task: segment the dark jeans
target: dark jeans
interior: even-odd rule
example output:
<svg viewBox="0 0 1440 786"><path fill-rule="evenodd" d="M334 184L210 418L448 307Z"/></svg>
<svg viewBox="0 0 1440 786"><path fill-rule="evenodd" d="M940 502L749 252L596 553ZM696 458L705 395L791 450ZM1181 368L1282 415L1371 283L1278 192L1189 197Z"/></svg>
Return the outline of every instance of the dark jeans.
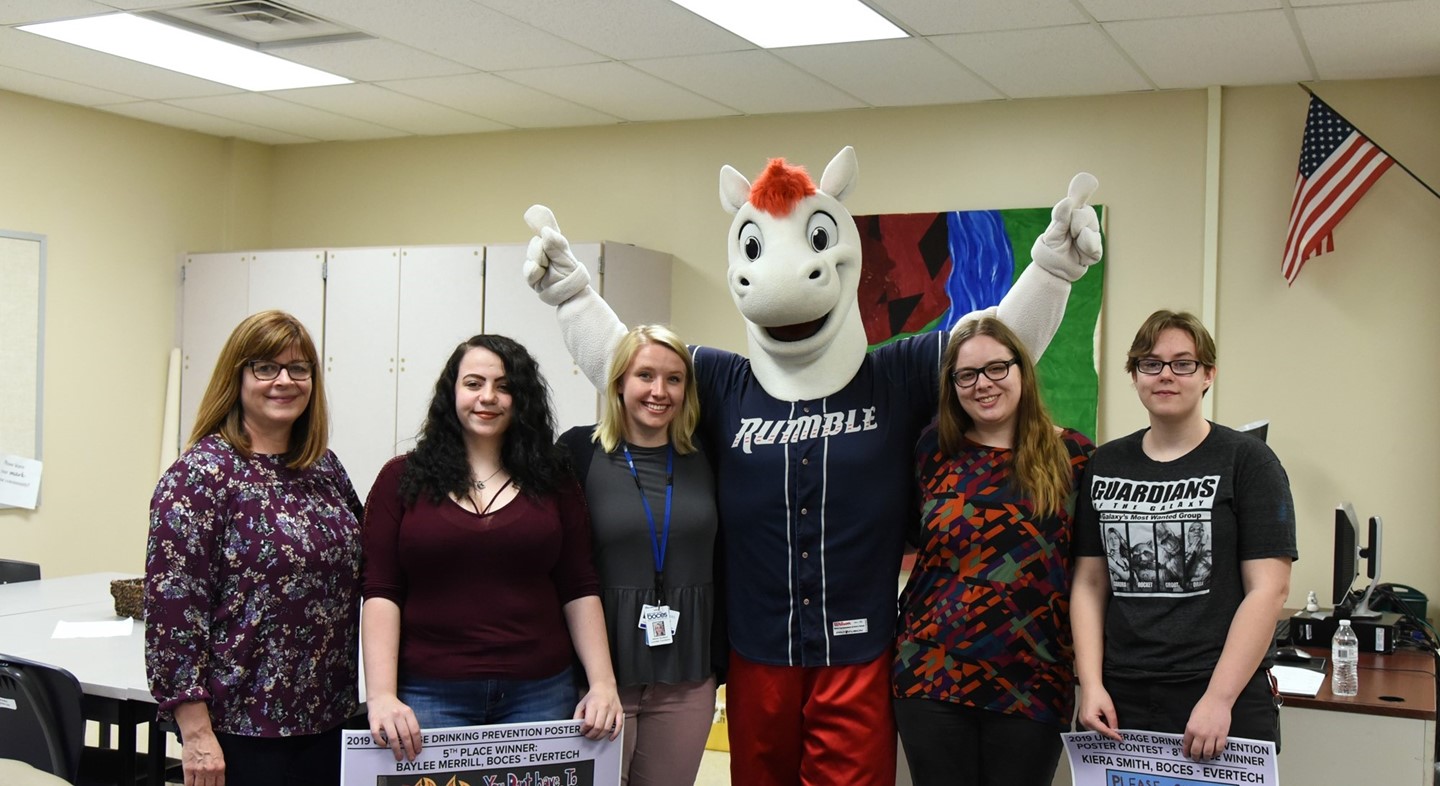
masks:
<svg viewBox="0 0 1440 786"><path fill-rule="evenodd" d="M579 699L573 667L567 667L554 676L532 680L508 680L490 679L446 680L401 675L397 697L411 708L422 728L531 722L572 718Z"/></svg>
<svg viewBox="0 0 1440 786"><path fill-rule="evenodd" d="M937 700L908 698L893 700L895 717L913 783L918 786L1050 786L1063 748L1060 726L1039 722L1017 715L988 711Z"/></svg>
<svg viewBox="0 0 1440 786"><path fill-rule="evenodd" d="M316 784L338 784L340 779L340 764L341 734L338 728L318 734L283 737L254 737L216 733L225 761L225 786L312 786Z"/></svg>
<svg viewBox="0 0 1440 786"><path fill-rule="evenodd" d="M1107 675L1104 681L1122 728L1183 734L1191 712L1208 687L1209 676L1176 682L1161 682L1114 679ZM1260 670L1246 685L1232 707L1230 728L1227 736L1272 741L1280 751L1279 710L1266 670Z"/></svg>

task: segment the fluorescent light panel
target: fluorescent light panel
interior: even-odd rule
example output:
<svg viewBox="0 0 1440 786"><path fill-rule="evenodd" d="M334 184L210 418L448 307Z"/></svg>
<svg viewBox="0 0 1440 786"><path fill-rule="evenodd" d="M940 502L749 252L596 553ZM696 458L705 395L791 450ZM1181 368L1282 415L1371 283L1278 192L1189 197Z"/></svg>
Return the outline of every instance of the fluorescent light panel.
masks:
<svg viewBox="0 0 1440 786"><path fill-rule="evenodd" d="M120 13L69 20L25 25L16 28L46 37L250 91L263 91L345 84L351 80L237 45L130 14Z"/></svg>
<svg viewBox="0 0 1440 786"><path fill-rule="evenodd" d="M888 39L905 38L908 34L858 0L672 0L672 1L763 48L774 48Z"/></svg>

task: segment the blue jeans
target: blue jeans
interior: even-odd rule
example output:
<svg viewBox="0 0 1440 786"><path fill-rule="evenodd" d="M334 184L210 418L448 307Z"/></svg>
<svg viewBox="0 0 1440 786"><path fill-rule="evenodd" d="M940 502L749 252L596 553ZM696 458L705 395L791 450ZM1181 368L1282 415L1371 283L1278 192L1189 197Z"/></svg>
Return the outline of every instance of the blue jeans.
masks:
<svg viewBox="0 0 1440 786"><path fill-rule="evenodd" d="M477 679L469 680L446 680L402 675L398 688L398 698L412 709L422 729L445 727L530 722L572 718L579 699L572 666L553 676L532 680Z"/></svg>

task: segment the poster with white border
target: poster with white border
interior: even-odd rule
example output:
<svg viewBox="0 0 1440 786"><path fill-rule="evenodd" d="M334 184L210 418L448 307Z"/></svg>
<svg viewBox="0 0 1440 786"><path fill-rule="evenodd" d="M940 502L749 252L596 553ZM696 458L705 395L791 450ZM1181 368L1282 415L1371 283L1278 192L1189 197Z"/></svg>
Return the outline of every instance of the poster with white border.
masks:
<svg viewBox="0 0 1440 786"><path fill-rule="evenodd" d="M622 738L591 740L580 734L580 721L549 721L532 723L440 728L423 731L421 753L412 761L396 761L390 749L374 746L369 730L347 730L343 732L341 786L619 786Z"/></svg>
<svg viewBox="0 0 1440 786"><path fill-rule="evenodd" d="M1094 732L1075 732L1062 735L1075 786L1209 786L1213 784L1275 786L1279 784L1274 742L1230 737L1219 757L1201 761L1186 758L1182 752L1183 735L1121 729L1124 742L1111 739Z"/></svg>

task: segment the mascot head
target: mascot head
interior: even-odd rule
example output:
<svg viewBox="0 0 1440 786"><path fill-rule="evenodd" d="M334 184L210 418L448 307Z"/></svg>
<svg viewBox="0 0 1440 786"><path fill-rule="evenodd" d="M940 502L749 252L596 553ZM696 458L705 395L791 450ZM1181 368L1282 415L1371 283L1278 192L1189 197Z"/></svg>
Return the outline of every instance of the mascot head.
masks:
<svg viewBox="0 0 1440 786"><path fill-rule="evenodd" d="M782 158L773 160L753 184L728 164L720 172L720 195L723 206L735 216L729 232L727 282L734 301L745 319L752 361L774 361L777 370L787 373L822 373L842 383L855 373L865 353L865 338L856 300L861 270L861 248L857 228L851 215L840 202L856 183L858 171L854 149L846 146L827 166L817 187L803 168L787 165ZM770 392L783 396L762 373L761 381Z"/></svg>

